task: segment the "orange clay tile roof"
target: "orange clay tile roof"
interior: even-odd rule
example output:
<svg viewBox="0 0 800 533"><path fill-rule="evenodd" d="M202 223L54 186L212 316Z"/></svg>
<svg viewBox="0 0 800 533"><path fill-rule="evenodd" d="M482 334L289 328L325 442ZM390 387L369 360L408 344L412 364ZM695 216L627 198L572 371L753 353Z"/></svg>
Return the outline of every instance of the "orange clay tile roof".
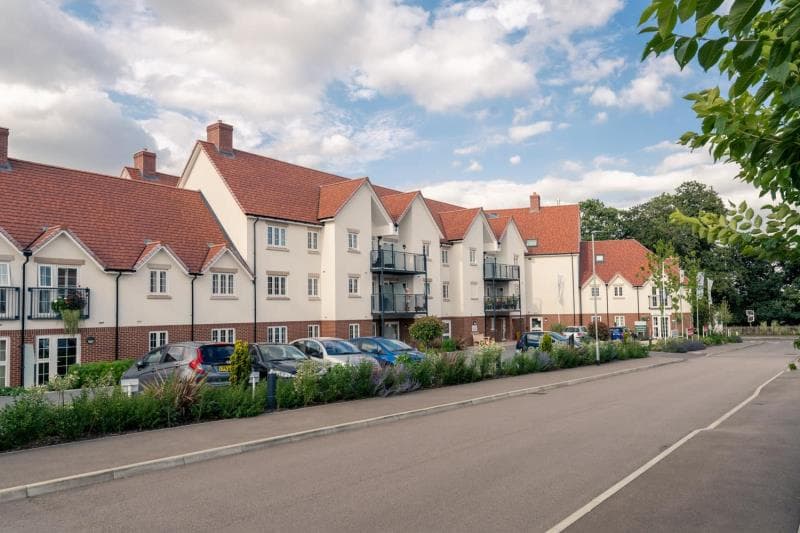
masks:
<svg viewBox="0 0 800 533"><path fill-rule="evenodd" d="M410 207L414 199L421 194L419 191L411 191L411 192L392 194L381 196L380 198L386 210L392 218L394 222L398 222L405 214Z"/></svg>
<svg viewBox="0 0 800 533"><path fill-rule="evenodd" d="M650 251L636 240L628 239L626 240L611 240L595 241L595 255L603 255L603 262L595 265L597 275L603 282L608 283L618 274L635 286L640 286L649 278L647 257ZM581 245L580 264L580 284L583 285L592 278L592 241L582 241Z"/></svg>
<svg viewBox="0 0 800 533"><path fill-rule="evenodd" d="M556 206L542 206L539 211L531 212L529 208L486 210L488 215L495 213L501 217L512 217L524 240L537 239L537 246L528 248L528 253L535 255L564 254L579 254L580 238L580 210L577 204Z"/></svg>
<svg viewBox="0 0 800 533"><path fill-rule="evenodd" d="M355 193L360 187L368 181L365 177L360 179L348 180L332 183L320 185L318 193L319 203L317 218L321 220L335 217L339 211Z"/></svg>
<svg viewBox="0 0 800 533"><path fill-rule="evenodd" d="M445 237L443 241L454 240L459 240L447 236L449 235L458 234L458 229L449 225L458 220L454 217L448 214L447 221L448 227L445 227L445 222L440 215L445 212L464 211L470 211L461 206L438 201L423 197L425 202L440 230ZM377 185L373 185L373 187L391 215L391 210L387 203L387 197L392 197L410 193L406 193L393 189ZM464 238L462 234L459 238ZM390 199L390 203L394 201Z"/></svg>
<svg viewBox="0 0 800 533"><path fill-rule="evenodd" d="M280 161L263 156L239 150L233 150L233 155L226 155L219 152L214 144L203 141L197 141L227 184L236 199L246 214L307 223L318 223L320 212L338 211L338 208L320 204L320 186L352 181L346 178Z"/></svg>
<svg viewBox="0 0 800 533"><path fill-rule="evenodd" d="M225 234L200 193L156 184L18 160L10 158L11 170L0 171L0 197L4 198L8 208L0 210L0 226L20 247L27 247L41 236L46 229L61 226L88 248L106 269L130 269L138 261L147 241L162 241L194 272L199 271L208 252L208 243L228 242Z"/></svg>
<svg viewBox="0 0 800 533"><path fill-rule="evenodd" d="M218 257L225 253L228 249L226 244L222 243L223 244L218 244L212 245L208 248L208 252L202 266L201 271L204 272L216 261Z"/></svg>
<svg viewBox="0 0 800 533"><path fill-rule="evenodd" d="M498 242L502 237L508 226L508 224L512 217L490 217L488 220L490 226Z"/></svg>
<svg viewBox="0 0 800 533"><path fill-rule="evenodd" d="M449 241L455 241L462 240L473 221L481 212L481 208L473 208L469 209L461 209L454 211L450 211L440 212L439 214L444 230L445 239Z"/></svg>
<svg viewBox="0 0 800 533"><path fill-rule="evenodd" d="M144 176L139 168L131 167L124 167L124 171L130 179L143 181L151 183L154 183L176 187L181 178L178 176L157 172L153 175Z"/></svg>

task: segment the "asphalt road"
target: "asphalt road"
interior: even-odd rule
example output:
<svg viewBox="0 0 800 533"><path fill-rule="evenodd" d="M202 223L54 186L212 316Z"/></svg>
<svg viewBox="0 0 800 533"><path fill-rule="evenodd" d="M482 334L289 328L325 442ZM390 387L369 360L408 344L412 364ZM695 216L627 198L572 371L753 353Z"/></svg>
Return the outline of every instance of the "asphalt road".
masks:
<svg viewBox="0 0 800 533"><path fill-rule="evenodd" d="M751 395L756 388L785 368L793 353L788 342L769 343L713 357L690 357L687 362L552 391L344 433L95 486L0 505L0 530L19 531L59 530L330 531L547 531L694 430L705 428ZM800 518L800 446L800 372L775 379L759 396L713 430L703 431L574 523L572 529L582 531L796 531Z"/></svg>

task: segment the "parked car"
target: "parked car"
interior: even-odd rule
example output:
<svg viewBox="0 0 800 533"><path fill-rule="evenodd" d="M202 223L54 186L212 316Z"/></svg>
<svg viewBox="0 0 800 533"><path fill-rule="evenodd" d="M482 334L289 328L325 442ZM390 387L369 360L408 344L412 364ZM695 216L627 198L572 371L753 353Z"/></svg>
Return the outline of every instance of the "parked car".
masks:
<svg viewBox="0 0 800 533"><path fill-rule="evenodd" d="M623 326L612 326L609 330L609 336L610 340L623 340L626 332L630 335L630 332L627 327Z"/></svg>
<svg viewBox="0 0 800 533"><path fill-rule="evenodd" d="M308 357L312 359L333 364L340 364L359 365L361 362L366 361L378 366L378 363L376 359L362 352L352 343L343 339L327 337L320 337L318 338L304 338L293 341L291 345L297 348Z"/></svg>
<svg viewBox="0 0 800 533"><path fill-rule="evenodd" d="M383 365L394 365L398 356L408 356L411 360L419 361L424 358L424 354L399 340L373 336L371 337L362 337L350 340L356 347L363 352L370 355L376 359Z"/></svg>
<svg viewBox="0 0 800 533"><path fill-rule="evenodd" d="M171 343L152 350L138 360L123 374L122 379L138 379L140 386L157 381L174 377L185 379L204 379L209 385L223 385L229 382L230 359L234 350L234 344L192 341L192 342Z"/></svg>
<svg viewBox="0 0 800 533"><path fill-rule="evenodd" d="M293 345L285 344L256 343L250 345L250 353L252 361L252 370L259 373L260 379L264 379L270 371L280 377L292 378L296 374L298 365L304 361L309 360L306 355Z"/></svg>
<svg viewBox="0 0 800 533"><path fill-rule="evenodd" d="M574 337L565 335L550 331L533 331L531 332L523 333L516 345L516 350L525 350L529 348L539 348L542 337L546 334L550 335L554 344L559 344L569 346L578 346L581 342Z"/></svg>
<svg viewBox="0 0 800 533"><path fill-rule="evenodd" d="M588 328L585 326L569 326L564 329L563 334L567 336L571 335L575 336L576 339L580 339L587 335L588 335Z"/></svg>

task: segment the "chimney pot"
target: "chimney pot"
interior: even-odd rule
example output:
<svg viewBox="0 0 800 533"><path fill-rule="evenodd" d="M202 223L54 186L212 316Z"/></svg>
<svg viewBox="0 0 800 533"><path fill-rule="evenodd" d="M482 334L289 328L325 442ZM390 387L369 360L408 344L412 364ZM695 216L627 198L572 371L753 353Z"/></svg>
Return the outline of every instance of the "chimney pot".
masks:
<svg viewBox="0 0 800 533"><path fill-rule="evenodd" d="M146 148L134 154L133 159L135 168L139 169L143 176L152 176L156 174L156 154L149 151Z"/></svg>
<svg viewBox="0 0 800 533"><path fill-rule="evenodd" d="M0 127L0 168L5 168L9 167L8 156L8 144L9 130L8 128Z"/></svg>
<svg viewBox="0 0 800 533"><path fill-rule="evenodd" d="M530 196L530 212L539 212L540 210L540 196L539 194L534 192Z"/></svg>
<svg viewBox="0 0 800 533"><path fill-rule="evenodd" d="M207 127L207 141L214 144L220 152L231 153L233 152L233 127L221 121L217 121Z"/></svg>

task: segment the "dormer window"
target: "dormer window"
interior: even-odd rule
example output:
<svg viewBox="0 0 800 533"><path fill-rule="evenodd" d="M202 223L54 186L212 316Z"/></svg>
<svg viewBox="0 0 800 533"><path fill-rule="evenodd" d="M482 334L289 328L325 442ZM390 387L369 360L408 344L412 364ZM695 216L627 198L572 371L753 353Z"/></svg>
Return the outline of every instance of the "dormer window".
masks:
<svg viewBox="0 0 800 533"><path fill-rule="evenodd" d="M595 259L596 263L604 263L604 254L596 254Z"/></svg>
<svg viewBox="0 0 800 533"><path fill-rule="evenodd" d="M530 248L539 246L538 245L538 239L530 239L526 240L526 246Z"/></svg>

